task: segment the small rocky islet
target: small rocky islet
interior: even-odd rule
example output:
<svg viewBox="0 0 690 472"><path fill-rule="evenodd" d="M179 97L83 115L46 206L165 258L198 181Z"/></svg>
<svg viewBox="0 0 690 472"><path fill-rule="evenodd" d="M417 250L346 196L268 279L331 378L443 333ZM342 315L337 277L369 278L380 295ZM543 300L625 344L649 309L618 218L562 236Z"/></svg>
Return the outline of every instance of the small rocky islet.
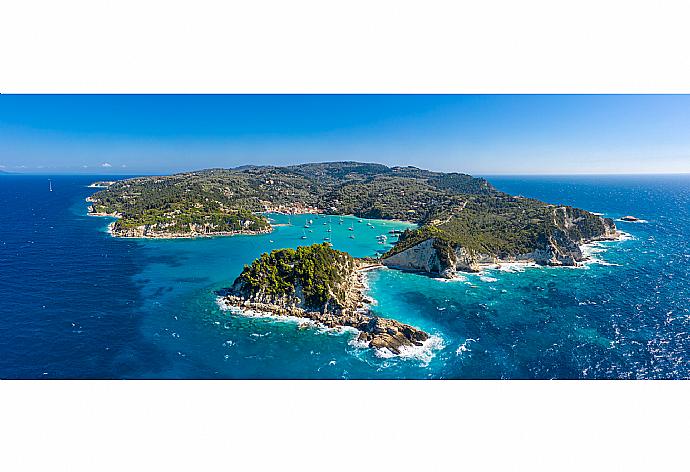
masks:
<svg viewBox="0 0 690 472"><path fill-rule="evenodd" d="M351 327L359 332L357 340L368 347L387 350L394 354L400 354L405 348L423 345L429 338L429 334L415 327L393 320L372 315L368 307L368 300L364 294L363 272L375 266L375 262L364 259L356 259L344 252L335 250L326 244L316 244L295 249L281 249L265 253L242 271L231 287L219 292L219 301L223 306L282 316L290 316L307 319L329 328Z"/></svg>

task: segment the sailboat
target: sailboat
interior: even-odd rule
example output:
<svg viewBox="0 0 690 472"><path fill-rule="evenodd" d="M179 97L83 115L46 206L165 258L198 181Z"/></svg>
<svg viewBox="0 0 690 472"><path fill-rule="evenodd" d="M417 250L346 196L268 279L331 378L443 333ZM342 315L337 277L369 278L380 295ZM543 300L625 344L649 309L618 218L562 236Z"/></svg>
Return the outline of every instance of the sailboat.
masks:
<svg viewBox="0 0 690 472"><path fill-rule="evenodd" d="M350 227L349 230L353 232L349 236L350 239L355 239L354 228L352 227Z"/></svg>
<svg viewBox="0 0 690 472"><path fill-rule="evenodd" d="M304 239L308 239L307 238L305 231L303 229L303 236L300 238L304 240Z"/></svg>
<svg viewBox="0 0 690 472"><path fill-rule="evenodd" d="M53 180L49 179L49 191L51 192L53 191L52 186L52 181Z"/></svg>

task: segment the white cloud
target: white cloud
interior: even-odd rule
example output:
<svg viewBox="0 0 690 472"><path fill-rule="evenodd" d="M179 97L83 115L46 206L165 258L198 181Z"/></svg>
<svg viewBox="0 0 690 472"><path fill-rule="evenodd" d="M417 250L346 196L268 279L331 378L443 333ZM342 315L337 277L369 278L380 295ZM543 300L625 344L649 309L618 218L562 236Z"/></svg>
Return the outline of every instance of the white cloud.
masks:
<svg viewBox="0 0 690 472"><path fill-rule="evenodd" d="M113 166L110 163L106 162L105 162L101 164L101 168L102 167L108 168Z"/></svg>
<svg viewBox="0 0 690 472"><path fill-rule="evenodd" d="M88 168L88 166L86 165L82 165L82 168Z"/></svg>
<svg viewBox="0 0 690 472"><path fill-rule="evenodd" d="M0 163L0 168L6 168L6 166L1 164Z"/></svg>
<svg viewBox="0 0 690 472"><path fill-rule="evenodd" d="M126 168L128 166L126 164L122 164L121 166L122 168Z"/></svg>

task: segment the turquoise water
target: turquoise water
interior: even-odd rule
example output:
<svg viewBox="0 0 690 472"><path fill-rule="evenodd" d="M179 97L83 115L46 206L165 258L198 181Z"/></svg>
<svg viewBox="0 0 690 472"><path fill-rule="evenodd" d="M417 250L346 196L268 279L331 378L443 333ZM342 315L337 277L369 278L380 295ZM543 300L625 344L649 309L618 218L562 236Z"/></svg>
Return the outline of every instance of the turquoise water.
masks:
<svg viewBox="0 0 690 472"><path fill-rule="evenodd" d="M146 374L155 377L299 378L309 369L309 377L328 378L335 376L349 377L348 366L354 370L359 362L366 362L366 352L349 345L354 334L313 328L299 331L297 323L264 318L251 318L233 315L218 308L214 292L231 284L243 267L267 250L320 243L329 238L335 249L346 251L356 257L375 256L393 246L389 243L379 244L376 236L387 235L389 240L394 239L389 232L413 226L406 223L320 215L291 215L269 214L275 230L267 235L206 238L191 240L140 240L143 250L155 253L161 261L148 264L134 279L141 285L147 312L156 314L145 319L143 329L159 345L178 358L169 370ZM334 349L348 353L346 359L336 354Z"/></svg>
<svg viewBox="0 0 690 472"><path fill-rule="evenodd" d="M381 357L373 351L355 346L352 333L314 328L301 329L293 322L238 316L219 309L214 291L230 285L245 264L269 249L310 244L331 236L334 247L357 256L373 256L391 246L378 244L376 236L407 226L398 222L372 221L373 228L355 218L300 216L271 215L277 224L273 234L184 240L129 240L112 238L105 232L110 219L87 216L84 198L94 191L85 186L97 177L53 177L53 192L47 192L47 176L0 177L0 298L0 378L581 378L690 378L690 270L690 244L690 180L689 176L489 178L499 189L552 202L571 204L615 218L631 213L647 222L616 224L630 236L621 242L603 243L592 249L594 261L583 268L535 268L487 271L446 282L423 275L384 269L369 273L370 294L376 301L374 312L423 328L434 335L431 345L402 357ZM302 226L312 218L311 232Z"/></svg>

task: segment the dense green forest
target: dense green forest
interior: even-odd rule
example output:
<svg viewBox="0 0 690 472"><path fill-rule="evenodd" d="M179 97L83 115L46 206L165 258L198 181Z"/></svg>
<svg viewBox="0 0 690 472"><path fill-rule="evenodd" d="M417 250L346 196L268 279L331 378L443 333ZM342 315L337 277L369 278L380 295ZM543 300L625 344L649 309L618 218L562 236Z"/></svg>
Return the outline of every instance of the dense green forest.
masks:
<svg viewBox="0 0 690 472"><path fill-rule="evenodd" d="M346 285L346 279L355 268L355 260L346 253L334 250L326 244L317 244L296 249L281 249L263 254L250 265L246 266L233 285L233 289L246 298L261 296L282 298L299 296L296 292L298 286L305 306L313 308L321 308L326 305L340 307L344 306Z"/></svg>

